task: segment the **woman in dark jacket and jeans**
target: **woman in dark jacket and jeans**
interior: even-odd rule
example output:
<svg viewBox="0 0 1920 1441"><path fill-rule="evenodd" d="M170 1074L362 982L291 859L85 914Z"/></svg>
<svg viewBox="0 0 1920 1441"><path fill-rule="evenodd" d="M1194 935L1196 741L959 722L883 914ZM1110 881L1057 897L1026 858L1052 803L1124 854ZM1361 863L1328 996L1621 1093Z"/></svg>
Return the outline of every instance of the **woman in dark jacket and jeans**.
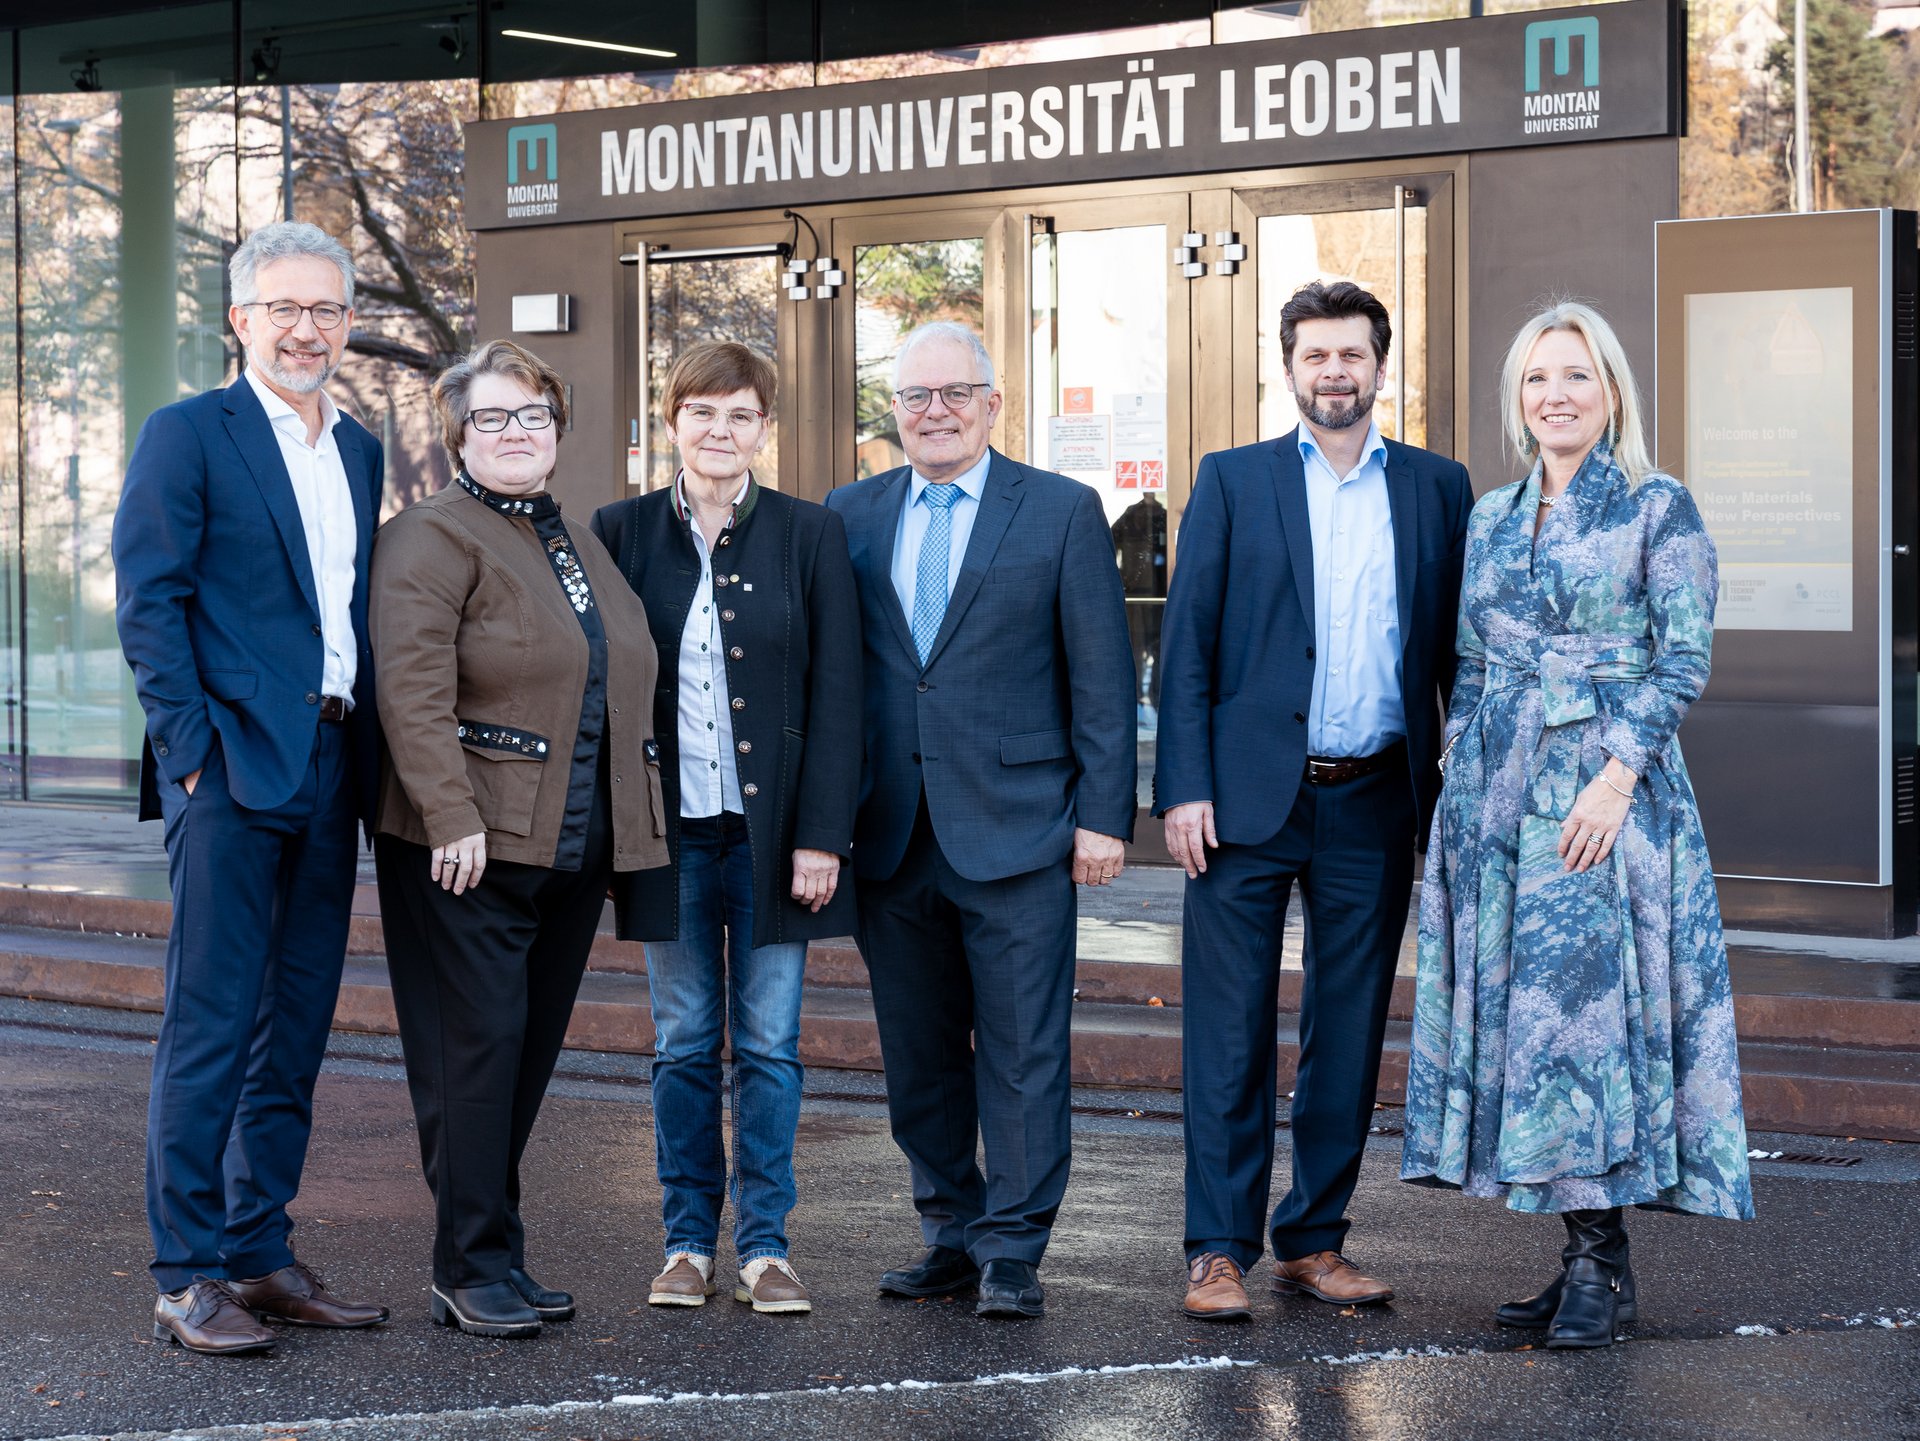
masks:
<svg viewBox="0 0 1920 1441"><path fill-rule="evenodd" d="M615 878L619 936L646 941L656 1041L653 1081L657 1159L666 1228L666 1265L649 1292L653 1305L700 1306L712 1292L721 1203L732 1195L738 1299L760 1312L808 1312L811 1298L789 1262L785 1219L795 1200L792 1154L800 1103L799 1021L807 941L853 930L850 854L862 759L860 621L843 522L823 507L763 488L749 468L767 442L777 376L770 360L741 344L706 342L687 350L667 377L662 412L682 459L673 487L603 507L591 523L645 605L660 660L655 712L672 868ZM730 1186L721 1128L721 1051L731 1031L734 1153Z"/></svg>

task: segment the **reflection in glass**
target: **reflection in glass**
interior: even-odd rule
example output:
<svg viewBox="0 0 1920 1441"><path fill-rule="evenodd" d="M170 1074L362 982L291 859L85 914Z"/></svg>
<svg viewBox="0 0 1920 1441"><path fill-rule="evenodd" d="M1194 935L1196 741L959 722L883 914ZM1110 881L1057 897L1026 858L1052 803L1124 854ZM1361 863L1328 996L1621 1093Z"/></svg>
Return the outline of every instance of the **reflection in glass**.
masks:
<svg viewBox="0 0 1920 1441"><path fill-rule="evenodd" d="M855 248L854 268L856 401L855 441L856 479L878 474L906 463L891 405L894 363L902 340L916 327L934 321L958 321L979 332L983 329L982 272L985 245L980 237L882 244Z"/></svg>
<svg viewBox="0 0 1920 1441"><path fill-rule="evenodd" d="M455 0L435 14L369 5L363 0L243 0L241 45L247 84L239 92L242 156L241 233L286 216L310 220L341 239L352 252L359 278L350 344L328 392L381 440L385 454L384 513L389 514L442 487L449 475L428 399L433 377L467 351L476 340L473 239L464 227L463 124L479 118L479 60L472 0Z"/></svg>
<svg viewBox="0 0 1920 1441"><path fill-rule="evenodd" d="M26 719L23 673L25 656L21 604L20 472L18 466L18 355L15 327L0 324L0 800L22 799L25 780ZM15 230L15 101L10 93L0 97L0 314L12 313L17 305ZM0 63L10 78L12 66L12 35L0 36Z"/></svg>
<svg viewBox="0 0 1920 1441"><path fill-rule="evenodd" d="M1039 235L1033 241L1029 439L1036 463L1088 484L1099 493L1110 526L1125 587L1138 690L1140 805L1149 805L1160 690L1159 648L1168 573L1168 334L1169 238L1163 224Z"/></svg>
<svg viewBox="0 0 1920 1441"><path fill-rule="evenodd" d="M1282 435L1298 424L1298 411L1287 383L1280 336L1280 309L1297 288L1311 281L1351 280L1370 290L1392 315L1396 313L1395 213L1390 209L1299 215L1268 215L1259 218L1254 255L1257 267L1259 327L1258 395L1259 435L1266 438ZM1406 335L1395 334L1373 413L1384 437L1424 446L1427 428L1425 209L1409 205L1405 211ZM1405 371L1406 414L1404 426L1394 412L1395 373L1402 366Z"/></svg>
<svg viewBox="0 0 1920 1441"><path fill-rule="evenodd" d="M225 72L230 6L216 5L98 25L24 31L15 137L20 221L21 411L25 437L21 486L26 525L20 540L26 585L21 693L25 702L23 794L34 799L122 797L131 791L144 725L118 645L109 539L127 453L151 411L217 381L225 367L221 270L234 242L235 185L233 89Z"/></svg>
<svg viewBox="0 0 1920 1441"><path fill-rule="evenodd" d="M671 484L678 468L678 454L660 414L664 381L674 361L689 345L706 340L738 342L771 357L777 356L779 306L783 292L779 282L781 261L770 256L650 264L642 277L649 290L650 350L648 369L650 405L653 417L646 489L650 490ZM768 445L753 467L754 479L768 486L778 486L778 403Z"/></svg>

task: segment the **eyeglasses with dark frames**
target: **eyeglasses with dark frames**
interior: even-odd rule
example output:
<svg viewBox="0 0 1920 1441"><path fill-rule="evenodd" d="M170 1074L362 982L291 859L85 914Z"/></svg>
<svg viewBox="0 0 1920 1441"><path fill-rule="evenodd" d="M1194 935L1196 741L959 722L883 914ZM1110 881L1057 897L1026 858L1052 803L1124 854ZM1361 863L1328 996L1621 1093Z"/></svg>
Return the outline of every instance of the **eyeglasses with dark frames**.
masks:
<svg viewBox="0 0 1920 1441"><path fill-rule="evenodd" d="M523 429L529 431L545 429L554 423L556 416L553 407L545 404L530 404L516 409L490 408L475 409L467 413L466 420L478 431L490 433L504 431L510 419L517 419Z"/></svg>
<svg viewBox="0 0 1920 1441"><path fill-rule="evenodd" d="M271 302L258 301L241 303L239 308L265 307L270 322L279 329L290 330L298 325L303 314L310 315L316 328L323 331L331 331L340 325L348 311L348 307L332 303L305 305L283 300Z"/></svg>
<svg viewBox="0 0 1920 1441"><path fill-rule="evenodd" d="M936 389L923 386L910 386L894 392L895 397L906 411L917 414L928 410L933 394L938 393L947 410L958 411L969 406L975 391L992 388L990 383L949 383Z"/></svg>

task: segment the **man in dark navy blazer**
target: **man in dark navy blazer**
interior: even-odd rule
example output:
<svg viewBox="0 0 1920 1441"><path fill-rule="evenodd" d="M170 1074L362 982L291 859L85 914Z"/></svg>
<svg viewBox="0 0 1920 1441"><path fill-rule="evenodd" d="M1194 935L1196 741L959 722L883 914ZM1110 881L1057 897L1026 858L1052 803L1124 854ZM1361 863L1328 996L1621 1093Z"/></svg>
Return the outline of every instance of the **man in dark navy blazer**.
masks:
<svg viewBox="0 0 1920 1441"><path fill-rule="evenodd" d="M155 1336L211 1355L264 1350L276 1340L264 1318L331 1328L384 1322L387 1308L337 1299L292 1254L286 1206L298 1190L309 1140L312 1098L340 983L356 874L357 822L374 814L378 746L367 623L367 567L384 471L380 444L324 394L351 330L353 267L346 249L315 226L285 221L254 232L232 258L232 321L247 360L237 383L161 409L145 422L131 458L113 531L120 637L148 723L141 772L142 819L163 818L173 906L149 1110L146 1196L155 1252Z"/></svg>
<svg viewBox="0 0 1920 1441"><path fill-rule="evenodd" d="M1392 335L1387 312L1374 296L1347 281L1298 290L1281 310L1282 351L1302 425L1279 439L1206 456L1184 514L1163 630L1164 669L1154 796L1172 858L1187 870L1182 946L1188 1315L1210 1321L1251 1315L1242 1276L1273 1246L1272 1289L1344 1304L1389 1300L1392 1287L1361 1274L1341 1253L1372 1109L1387 1012L1407 915L1414 857L1437 801L1443 711L1453 678L1453 639L1472 487L1461 464L1381 437L1370 416ZM1276 1106L1276 1005L1286 907L1297 884L1309 920L1292 1111L1293 1185L1269 1218Z"/></svg>
<svg viewBox="0 0 1920 1441"><path fill-rule="evenodd" d="M979 1286L977 1314L1015 1318L1042 1314L1038 1269L1067 1182L1070 1148L1070 1031L1076 932L1075 884L1104 885L1120 872L1135 810L1134 670L1114 545L1097 495L1085 485L1010 461L987 445L1002 400L980 339L957 323L932 323L907 337L896 360L894 408L909 466L832 491L826 504L844 516L863 614L867 759L854 839L860 948L870 972L894 1137L909 1160L926 1251L919 1261L882 1277L883 1293L919 1298Z"/></svg>

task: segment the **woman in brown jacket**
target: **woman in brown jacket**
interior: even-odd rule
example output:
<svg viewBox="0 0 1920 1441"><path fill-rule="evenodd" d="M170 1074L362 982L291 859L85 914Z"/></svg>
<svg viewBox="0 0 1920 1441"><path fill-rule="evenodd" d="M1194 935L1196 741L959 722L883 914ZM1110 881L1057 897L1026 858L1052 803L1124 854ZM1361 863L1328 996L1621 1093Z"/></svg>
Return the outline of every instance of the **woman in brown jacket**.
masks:
<svg viewBox="0 0 1920 1441"><path fill-rule="evenodd" d="M371 642L384 679L378 705L388 751L374 851L388 960L435 1223L432 1318L475 1334L520 1338L574 1314L572 1296L540 1286L526 1271L518 1166L560 1049L612 874L666 863L665 827L651 719L657 660L643 607L588 527L569 524L546 489L566 419L565 387L550 366L508 341L485 343L438 378L432 393L456 481L396 516L377 532L371 570Z"/></svg>

